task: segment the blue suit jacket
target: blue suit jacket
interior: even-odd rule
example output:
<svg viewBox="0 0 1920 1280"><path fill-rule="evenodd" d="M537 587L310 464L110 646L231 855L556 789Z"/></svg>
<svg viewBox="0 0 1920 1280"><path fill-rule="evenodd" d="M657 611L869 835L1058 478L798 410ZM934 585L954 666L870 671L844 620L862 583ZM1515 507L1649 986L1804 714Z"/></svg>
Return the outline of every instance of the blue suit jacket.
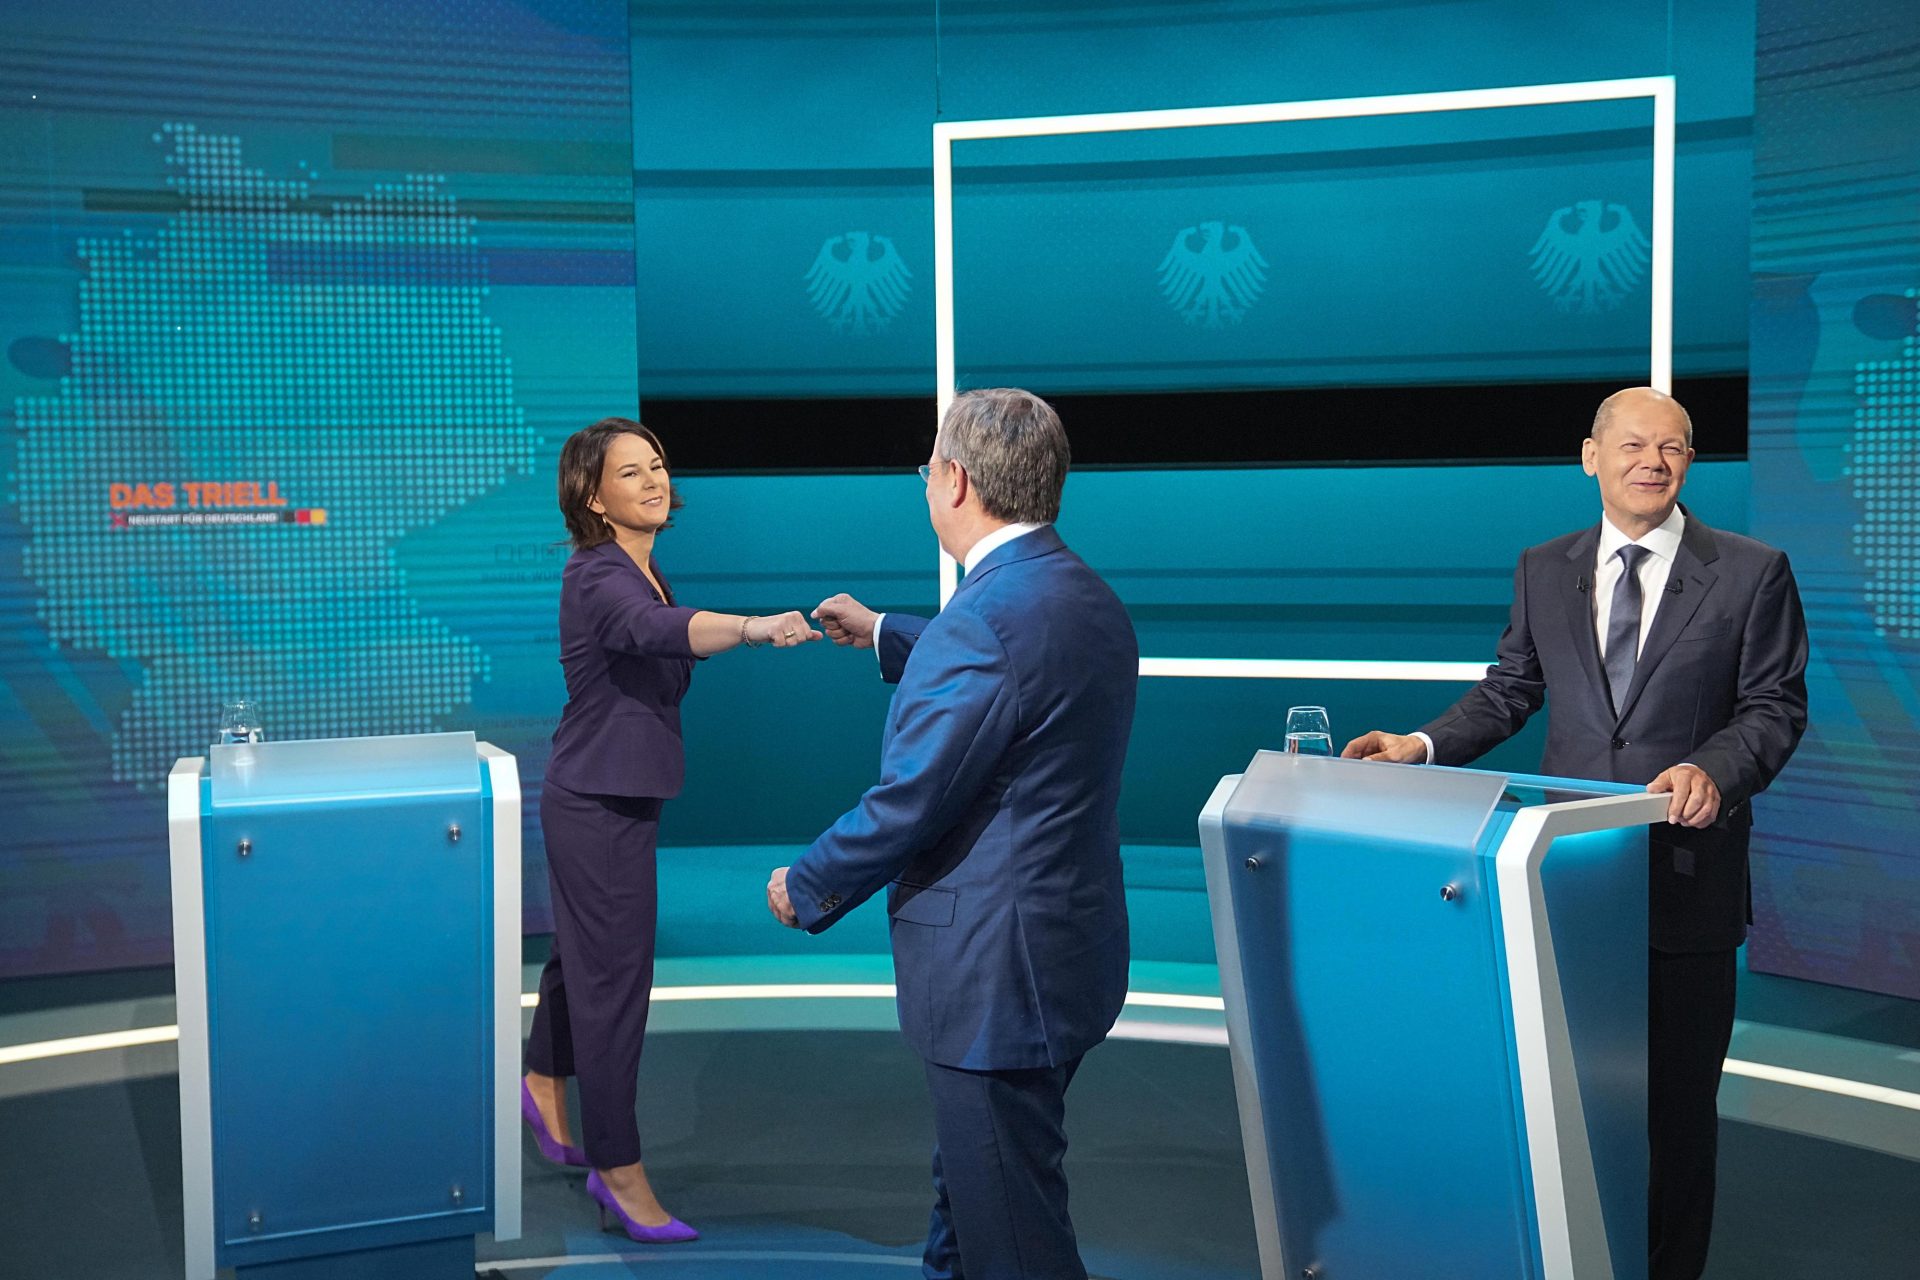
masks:
<svg viewBox="0 0 1920 1280"><path fill-rule="evenodd" d="M1112 590L1046 527L996 548L964 580L941 615L929 621L889 613L881 636L882 673L898 685L889 713L879 782L791 867L786 888L803 927L816 933L884 886L888 899L901 1027L911 1046L932 1063L977 1070L1058 1066L1104 1039L1125 1001L1129 930L1120 862L1117 805L1138 679L1138 649L1130 619Z"/></svg>
<svg viewBox="0 0 1920 1280"><path fill-rule="evenodd" d="M1486 677L1424 731L1433 739L1436 764L1466 764L1514 734L1543 703L1551 705L1543 769L1547 774L1645 784L1674 764L1691 762L1705 771L1722 793L1722 816L1707 829L1652 825L1650 941L1664 952L1710 951L1738 946L1745 935L1749 909L1748 851L1752 797L1767 787L1791 756L1806 726L1808 637L1797 587L1785 554L1753 539L1710 528L1689 512L1679 550L1620 709L1613 707L1594 626L1591 586L1599 535L1597 525L1530 548L1520 558L1509 625Z"/></svg>
<svg viewBox="0 0 1920 1280"><path fill-rule="evenodd" d="M693 659L687 624L696 610L671 605L671 586L660 576L667 598L663 600L631 557L612 542L574 552L563 571L560 611L561 660L569 698L554 736L546 779L581 794L670 798L679 794L685 774L679 705L689 685Z"/></svg>

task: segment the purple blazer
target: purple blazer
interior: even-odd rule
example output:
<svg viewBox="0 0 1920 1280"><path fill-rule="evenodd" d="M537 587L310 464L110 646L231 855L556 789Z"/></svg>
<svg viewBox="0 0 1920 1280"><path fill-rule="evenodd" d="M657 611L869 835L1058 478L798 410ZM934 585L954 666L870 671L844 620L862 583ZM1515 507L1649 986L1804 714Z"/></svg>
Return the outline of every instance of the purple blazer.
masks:
<svg viewBox="0 0 1920 1280"><path fill-rule="evenodd" d="M641 570L617 544L610 542L573 553L564 568L560 606L561 662L568 694L545 777L574 793L667 799L679 794L685 776L679 705L689 685L694 658L688 639L688 624L696 609L673 606L671 587L650 562L666 593L664 601Z"/></svg>

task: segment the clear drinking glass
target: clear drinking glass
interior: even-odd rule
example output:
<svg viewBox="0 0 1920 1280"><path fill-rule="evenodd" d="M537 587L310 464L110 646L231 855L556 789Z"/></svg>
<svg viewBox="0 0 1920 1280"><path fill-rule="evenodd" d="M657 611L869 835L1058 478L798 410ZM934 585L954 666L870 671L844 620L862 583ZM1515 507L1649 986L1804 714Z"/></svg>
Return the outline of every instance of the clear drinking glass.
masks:
<svg viewBox="0 0 1920 1280"><path fill-rule="evenodd" d="M236 699L223 703L221 720L217 745L227 745L245 743L259 743L262 739L257 706L252 700Z"/></svg>
<svg viewBox="0 0 1920 1280"><path fill-rule="evenodd" d="M1325 708L1318 706L1295 706L1288 709L1286 723L1285 750L1290 753L1330 756L1333 752L1329 717Z"/></svg>

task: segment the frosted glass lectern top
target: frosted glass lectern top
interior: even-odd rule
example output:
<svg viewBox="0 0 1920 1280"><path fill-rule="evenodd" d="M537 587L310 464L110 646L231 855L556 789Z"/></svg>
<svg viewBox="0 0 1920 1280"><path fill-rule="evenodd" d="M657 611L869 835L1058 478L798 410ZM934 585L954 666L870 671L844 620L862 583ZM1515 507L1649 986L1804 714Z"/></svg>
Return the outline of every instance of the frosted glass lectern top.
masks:
<svg viewBox="0 0 1920 1280"><path fill-rule="evenodd" d="M215 807L313 800L478 792L480 785L475 734L463 732L222 745L210 748L211 802Z"/></svg>
<svg viewBox="0 0 1920 1280"><path fill-rule="evenodd" d="M1506 778L1495 774L1261 751L1250 762L1224 811L1228 824L1333 831L1354 837L1404 839L1411 835L1426 843L1458 848L1473 848L1505 788Z"/></svg>

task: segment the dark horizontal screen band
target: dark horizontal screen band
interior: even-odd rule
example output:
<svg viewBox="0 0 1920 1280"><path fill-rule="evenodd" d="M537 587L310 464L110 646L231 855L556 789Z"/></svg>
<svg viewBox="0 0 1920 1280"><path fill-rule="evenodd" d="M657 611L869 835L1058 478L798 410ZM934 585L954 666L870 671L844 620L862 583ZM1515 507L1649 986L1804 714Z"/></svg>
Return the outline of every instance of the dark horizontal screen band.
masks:
<svg viewBox="0 0 1920 1280"><path fill-rule="evenodd" d="M1632 379L1574 382L1049 395L1068 429L1076 467L1157 467L1261 465L1491 463L1576 459L1599 401ZM677 472L909 470L927 459L935 428L933 397L818 397L810 398L647 398L641 416L662 437ZM1729 375L1676 380L1675 393L1692 415L1699 454L1718 458L1746 457L1748 378Z"/></svg>

